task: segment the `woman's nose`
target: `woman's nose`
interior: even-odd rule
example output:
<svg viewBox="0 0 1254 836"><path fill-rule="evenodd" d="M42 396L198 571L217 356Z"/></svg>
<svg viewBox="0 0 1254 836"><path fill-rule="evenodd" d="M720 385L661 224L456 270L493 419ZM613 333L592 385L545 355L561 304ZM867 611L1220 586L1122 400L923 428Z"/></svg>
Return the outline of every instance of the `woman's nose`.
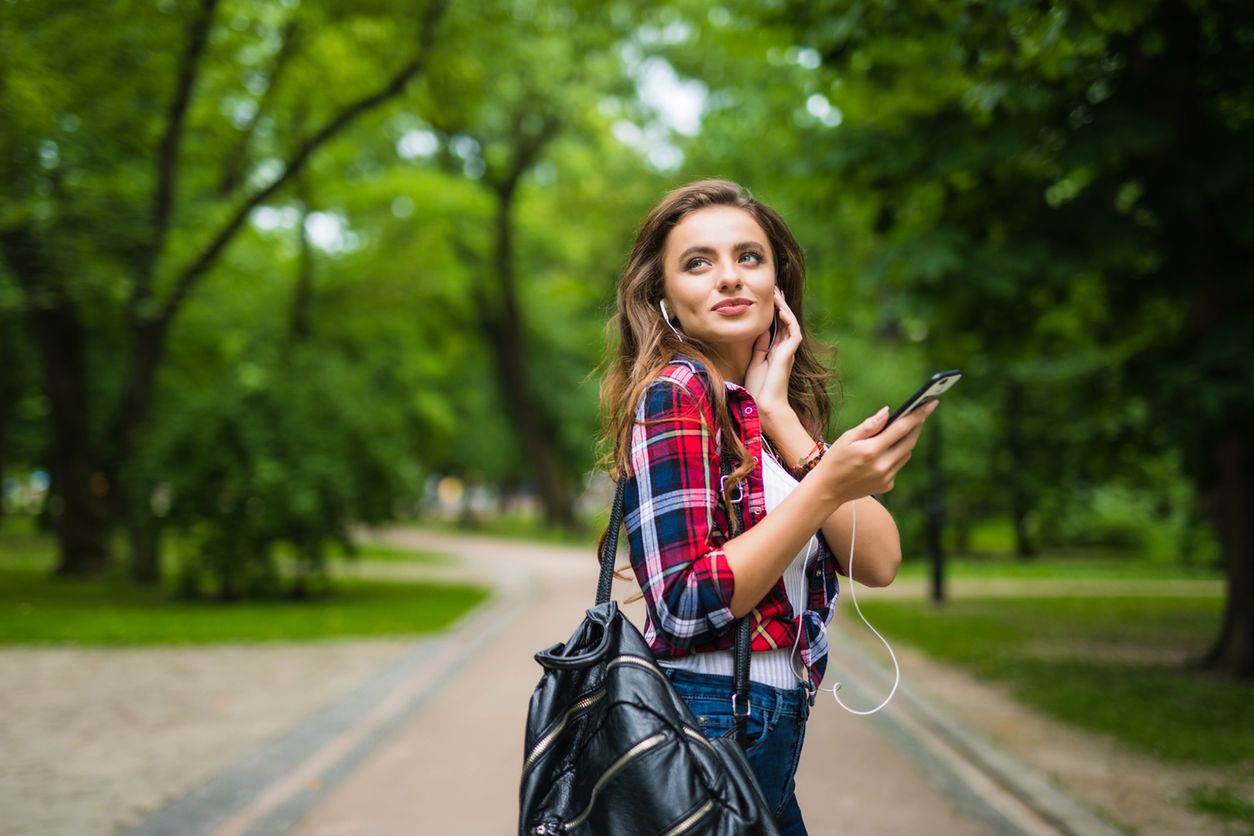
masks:
<svg viewBox="0 0 1254 836"><path fill-rule="evenodd" d="M732 262L721 262L719 267L718 282L720 288L731 286L738 287L742 282L738 268L734 261Z"/></svg>

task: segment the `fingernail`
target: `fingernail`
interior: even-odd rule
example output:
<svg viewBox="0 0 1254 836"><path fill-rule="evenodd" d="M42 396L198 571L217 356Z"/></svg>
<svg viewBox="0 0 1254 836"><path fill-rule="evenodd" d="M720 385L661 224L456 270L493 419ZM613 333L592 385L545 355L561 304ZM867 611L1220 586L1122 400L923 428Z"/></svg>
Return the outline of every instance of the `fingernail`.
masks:
<svg viewBox="0 0 1254 836"><path fill-rule="evenodd" d="M877 412L875 416L877 419L888 414L889 408L888 406L884 406Z"/></svg>

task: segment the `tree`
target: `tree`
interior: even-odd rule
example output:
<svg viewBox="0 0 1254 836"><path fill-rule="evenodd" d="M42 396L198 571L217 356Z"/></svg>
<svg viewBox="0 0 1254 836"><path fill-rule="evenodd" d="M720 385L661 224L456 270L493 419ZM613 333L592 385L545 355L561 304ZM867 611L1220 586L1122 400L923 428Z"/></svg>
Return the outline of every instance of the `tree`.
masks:
<svg viewBox="0 0 1254 836"><path fill-rule="evenodd" d="M471 16L450 18L449 31L479 45L476 53L445 65L445 74L427 92L429 101L423 110L440 139L444 166L480 183L493 201L488 236L462 235L455 242L465 262L475 266L470 285L475 324L489 349L501 406L509 412L511 427L535 477L548 523L568 528L577 526L573 508L576 469L562 447L559 427L565 418L542 398L534 375L539 365L528 328L518 267L518 210L526 177L534 171L564 132L589 140L605 127L596 112L599 97L622 89L626 82L612 49L625 32L627 19L616 26L596 3L555 3L532 9L509 3L477 5ZM459 24L474 34L459 32Z"/></svg>
<svg viewBox="0 0 1254 836"><path fill-rule="evenodd" d="M106 532L112 520L125 519L130 535L134 575L154 580L160 567L143 482L130 470L138 437L151 417L155 385L176 319L256 209L291 184L318 151L364 114L399 96L427 67L445 4L433 0L416 11L306 3L297 14L308 18L324 49L355 55L351 89L318 99L309 133L268 144L252 140L262 121L245 119L242 132L225 121L224 109L252 112L269 125L284 102L277 90L295 48L306 66L320 63L318 51L288 45L301 29L265 4L241 3L226 7L235 17L224 23L217 0L192 4L123 3L92 11L88 26L81 11L6 5L0 33L8 63L0 100L6 118L0 131L0 174L10 198L0 221L0 257L21 290L26 319L40 351L43 385L49 401L49 434L54 485L63 509L58 524L61 573L97 572L107 562ZM257 28L273 49L253 50L246 80L262 93L239 88L231 48L251 54L235 30ZM92 485L108 486L109 503L92 494ZM100 55L105 68L80 59ZM120 367L121 375L97 374Z"/></svg>
<svg viewBox="0 0 1254 836"><path fill-rule="evenodd" d="M932 333L956 341L973 334L1001 359L1009 406L1029 413L1021 388L1042 371L1052 371L1069 414L1055 425L1065 436L1038 427L1023 441L1082 452L1079 468L1110 473L1120 457L1176 447L1198 493L1213 498L1215 531L1224 549L1228 587L1223 629L1207 661L1243 676L1254 675L1254 540L1251 536L1254 425L1245 418L1254 404L1254 382L1247 360L1254 350L1254 290L1247 276L1253 248L1250 149L1254 141L1254 10L1235 2L1108 4L1081 3L935 4L921 1L889 5L793 4L784 15L800 42L819 53L829 83L823 94L844 116L831 133L825 164L842 188L857 188L879 201L874 229L889 248L888 279L935 326Z"/></svg>

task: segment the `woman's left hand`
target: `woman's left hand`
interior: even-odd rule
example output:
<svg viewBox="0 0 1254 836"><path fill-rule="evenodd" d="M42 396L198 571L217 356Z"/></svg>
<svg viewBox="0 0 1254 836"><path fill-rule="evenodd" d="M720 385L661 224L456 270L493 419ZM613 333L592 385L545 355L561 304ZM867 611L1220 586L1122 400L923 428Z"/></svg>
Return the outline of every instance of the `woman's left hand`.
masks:
<svg viewBox="0 0 1254 836"><path fill-rule="evenodd" d="M778 318L777 331L774 344L770 344L770 329L762 333L755 342L752 357L746 373L745 387L754 398L765 421L771 414L779 414L791 408L788 398L788 385L796 351L801 343L801 331L798 321L785 300L782 292L777 286L773 295Z"/></svg>

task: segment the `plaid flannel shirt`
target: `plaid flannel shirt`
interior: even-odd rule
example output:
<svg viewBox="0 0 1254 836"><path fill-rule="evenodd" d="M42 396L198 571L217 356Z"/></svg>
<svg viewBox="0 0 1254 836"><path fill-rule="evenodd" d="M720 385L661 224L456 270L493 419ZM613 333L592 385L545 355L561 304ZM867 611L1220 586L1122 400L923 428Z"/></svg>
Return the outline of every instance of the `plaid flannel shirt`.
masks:
<svg viewBox="0 0 1254 836"><path fill-rule="evenodd" d="M708 373L698 361L678 355L649 386L636 410L623 505L632 565L647 606L645 637L657 658L677 658L691 653L735 647L734 617L730 609L735 580L722 547L731 531L720 495L722 431L711 432L716 427ZM808 568L808 606L799 621L803 628L798 647L814 688L820 683L827 661L826 627L832 618L838 594L837 563L821 530L817 532L819 555ZM749 474L740 505L745 531L766 515L761 459L763 448L760 420L755 401L746 389L728 380L726 384L730 418L736 432L759 465ZM799 625L781 578L752 611L752 650L792 648Z"/></svg>

